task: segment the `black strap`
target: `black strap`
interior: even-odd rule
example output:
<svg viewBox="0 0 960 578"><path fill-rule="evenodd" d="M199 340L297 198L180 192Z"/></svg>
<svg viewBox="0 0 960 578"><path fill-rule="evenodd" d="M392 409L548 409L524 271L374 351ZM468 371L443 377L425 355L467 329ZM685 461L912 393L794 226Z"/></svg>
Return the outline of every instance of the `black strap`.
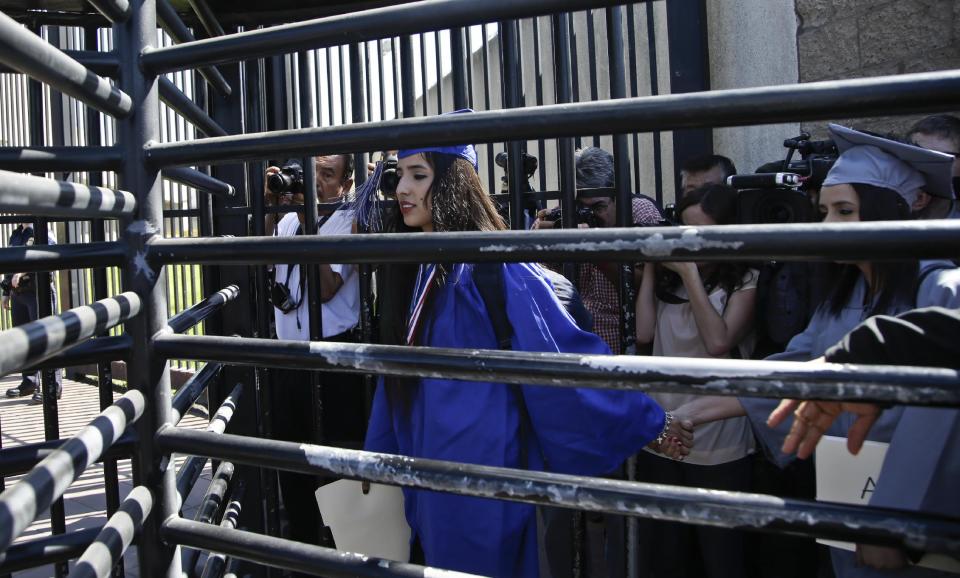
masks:
<svg viewBox="0 0 960 578"><path fill-rule="evenodd" d="M474 267L473 274L474 282L484 302L487 314L493 326L499 349L504 350L512 349L513 328L506 314L505 289L502 263L476 263ZM532 435L532 420L527 407L521 386L517 384L508 384L518 406L519 420L520 468L529 468L528 443ZM545 469L549 470L548 463L541 450L541 457Z"/></svg>

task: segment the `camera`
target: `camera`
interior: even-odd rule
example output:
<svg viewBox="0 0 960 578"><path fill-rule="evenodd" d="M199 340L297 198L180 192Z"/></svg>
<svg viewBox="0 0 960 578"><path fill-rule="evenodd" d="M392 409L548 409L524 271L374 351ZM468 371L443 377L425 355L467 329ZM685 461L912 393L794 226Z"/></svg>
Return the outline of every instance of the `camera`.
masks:
<svg viewBox="0 0 960 578"><path fill-rule="evenodd" d="M738 222L742 224L810 222L817 220L817 214L809 193L818 191L838 155L838 150L832 140L812 141L808 133L802 133L796 137L785 139L784 146L789 150L785 159L768 163L760 167L757 174L735 175L728 178L727 184L738 189ZM794 155L799 152L801 160L793 160Z"/></svg>
<svg viewBox="0 0 960 578"><path fill-rule="evenodd" d="M266 186L271 193L279 195L286 194L292 195L304 193L304 177L302 165L298 160L290 159L283 166L279 172L269 175L267 179Z"/></svg>
<svg viewBox="0 0 960 578"><path fill-rule="evenodd" d="M5 294L9 294L13 289L12 284L10 280L3 277L0 281L0 290Z"/></svg>
<svg viewBox="0 0 960 578"><path fill-rule="evenodd" d="M300 301L294 300L289 289L285 284L273 282L271 288L270 295L273 305L284 313L288 313L297 309L300 305Z"/></svg>
<svg viewBox="0 0 960 578"><path fill-rule="evenodd" d="M589 207L577 207L574 217L574 221L577 225L582 224L586 224L591 228L597 228L602 226L598 218ZM549 221L553 223L554 228L562 228L562 216L560 207L556 207L549 212L542 220Z"/></svg>
<svg viewBox="0 0 960 578"><path fill-rule="evenodd" d="M524 172L528 181L538 169L538 158L525 152L522 155ZM496 165L504 169L505 172L508 171L509 163L509 158L507 152L499 152L495 157L495 161ZM524 192L528 192L532 189L527 182ZM503 175L502 180L506 184L508 180L507 175Z"/></svg>
<svg viewBox="0 0 960 578"><path fill-rule="evenodd" d="M383 167L380 179L380 190L384 195L391 196L395 195L399 181L399 177L397 172L398 162L398 158L396 153L392 153L386 155L383 161Z"/></svg>

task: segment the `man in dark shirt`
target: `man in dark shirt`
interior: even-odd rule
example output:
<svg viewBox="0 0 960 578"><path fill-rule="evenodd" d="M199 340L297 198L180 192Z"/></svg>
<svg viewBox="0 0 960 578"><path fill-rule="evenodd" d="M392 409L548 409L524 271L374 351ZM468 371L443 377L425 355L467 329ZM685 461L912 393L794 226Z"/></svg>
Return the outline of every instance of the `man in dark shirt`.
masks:
<svg viewBox="0 0 960 578"><path fill-rule="evenodd" d="M15 273L2 275L2 307L11 311L13 327L19 326L38 319L39 315L38 310L37 277L36 273ZM23 372L20 385L6 391L7 397L19 397L32 395L32 403L43 403L40 388L40 371L32 373ZM19 223L12 233L8 241L9 247L34 245L34 229L30 222ZM55 392L58 399L61 395L62 390L58 371L55 382Z"/></svg>

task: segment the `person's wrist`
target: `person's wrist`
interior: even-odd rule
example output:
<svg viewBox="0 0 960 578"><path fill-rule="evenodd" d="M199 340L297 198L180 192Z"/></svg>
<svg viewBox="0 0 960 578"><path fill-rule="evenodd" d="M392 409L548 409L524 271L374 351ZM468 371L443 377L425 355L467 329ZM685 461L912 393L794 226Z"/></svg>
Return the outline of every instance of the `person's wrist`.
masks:
<svg viewBox="0 0 960 578"><path fill-rule="evenodd" d="M675 419L674 415L669 411L664 411L664 420L662 429L655 441L659 446L666 442L670 434L671 427Z"/></svg>

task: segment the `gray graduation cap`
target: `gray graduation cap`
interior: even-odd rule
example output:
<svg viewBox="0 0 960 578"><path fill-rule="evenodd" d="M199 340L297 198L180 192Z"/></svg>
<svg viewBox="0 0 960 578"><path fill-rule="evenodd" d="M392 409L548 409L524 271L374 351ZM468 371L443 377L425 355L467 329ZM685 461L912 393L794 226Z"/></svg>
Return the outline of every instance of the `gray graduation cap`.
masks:
<svg viewBox="0 0 960 578"><path fill-rule="evenodd" d="M910 201L915 197L915 188L922 188L931 195L949 199L954 199L952 176L954 156L868 134L835 124L829 124L829 131L841 155L823 185L859 182L881 186L895 190ZM887 165L879 174L876 169L878 165ZM874 176L865 180L857 180L858 173L861 177ZM892 163L883 161L892 156ZM922 177L922 185L915 177Z"/></svg>

